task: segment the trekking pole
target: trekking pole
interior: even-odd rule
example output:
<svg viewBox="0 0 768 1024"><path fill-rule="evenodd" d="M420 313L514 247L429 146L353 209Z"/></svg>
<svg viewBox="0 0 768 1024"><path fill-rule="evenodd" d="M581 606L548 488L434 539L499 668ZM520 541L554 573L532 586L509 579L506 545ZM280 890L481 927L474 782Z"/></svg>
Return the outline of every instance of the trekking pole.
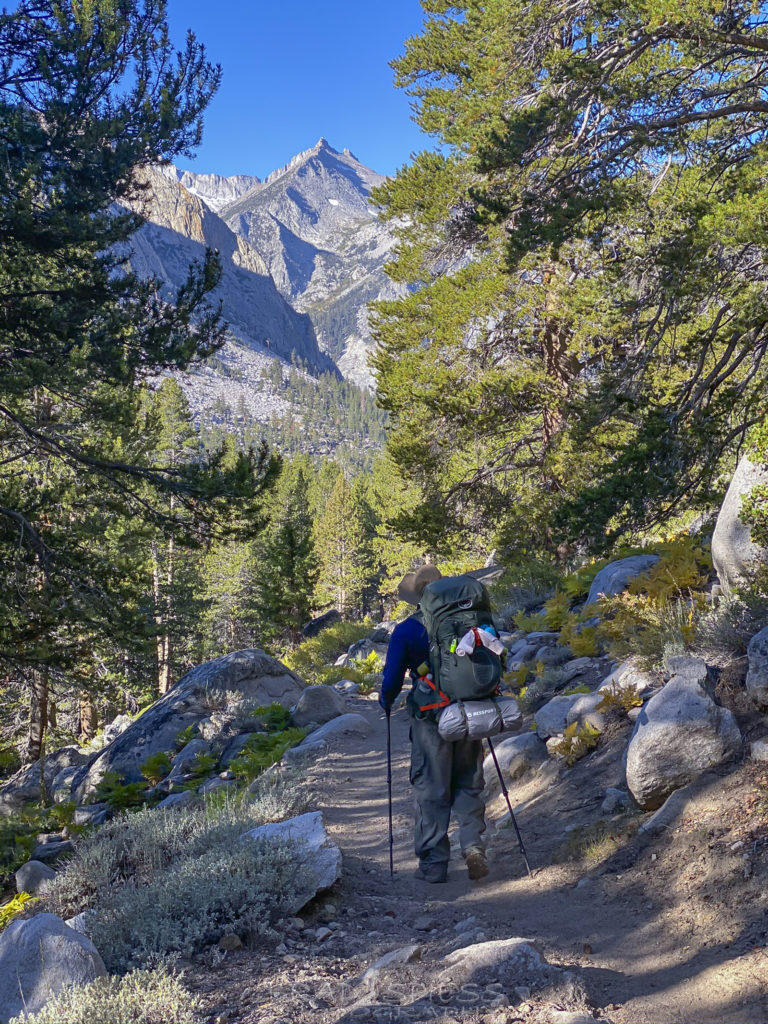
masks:
<svg viewBox="0 0 768 1024"><path fill-rule="evenodd" d="M533 873L529 863L520 831L512 807L509 795L495 751L490 737L486 737L500 782L501 788L507 804L513 826L515 830L521 854L530 877Z"/></svg>
<svg viewBox="0 0 768 1024"><path fill-rule="evenodd" d="M387 774L389 817L389 853L390 875L394 879L393 852L393 823L392 800L392 780L391 747L390 710L386 710L387 736Z"/></svg>

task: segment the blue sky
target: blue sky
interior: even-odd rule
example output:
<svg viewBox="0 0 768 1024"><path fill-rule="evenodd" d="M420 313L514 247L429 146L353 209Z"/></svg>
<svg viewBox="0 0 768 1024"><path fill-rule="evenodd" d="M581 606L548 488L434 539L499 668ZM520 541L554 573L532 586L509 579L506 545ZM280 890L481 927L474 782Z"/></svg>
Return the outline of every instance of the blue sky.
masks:
<svg viewBox="0 0 768 1024"><path fill-rule="evenodd" d="M408 96L393 87L393 73L387 62L402 53L405 39L419 31L423 14L417 0L388 0L374 4L366 0L218 0L169 0L168 9L173 38L181 40L185 29L190 27L207 48L210 58L223 66L224 79L206 114L204 140L193 161L179 159L179 165L201 172L267 174L324 136L336 149L350 148L361 161L381 173L391 174L408 159L410 153L430 145L411 120Z"/></svg>

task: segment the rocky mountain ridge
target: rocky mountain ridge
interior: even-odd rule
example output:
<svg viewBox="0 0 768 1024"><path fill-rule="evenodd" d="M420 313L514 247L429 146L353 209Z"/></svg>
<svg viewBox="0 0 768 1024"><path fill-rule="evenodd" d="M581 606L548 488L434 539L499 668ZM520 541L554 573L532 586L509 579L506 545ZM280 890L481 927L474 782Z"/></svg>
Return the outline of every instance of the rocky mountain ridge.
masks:
<svg viewBox="0 0 768 1024"><path fill-rule="evenodd" d="M145 171L145 179L149 186L144 195L141 210L147 221L131 240L129 258L133 270L142 277L153 277L163 283L170 297L185 283L191 262L202 260L206 248L216 250L221 261L222 272L221 281L207 299L210 306L220 303L233 340L251 349L289 360L294 353L316 373L336 371L333 362L319 350L313 327L308 317L295 311L278 292L263 258L243 237L236 235L208 205L179 182L173 167Z"/></svg>

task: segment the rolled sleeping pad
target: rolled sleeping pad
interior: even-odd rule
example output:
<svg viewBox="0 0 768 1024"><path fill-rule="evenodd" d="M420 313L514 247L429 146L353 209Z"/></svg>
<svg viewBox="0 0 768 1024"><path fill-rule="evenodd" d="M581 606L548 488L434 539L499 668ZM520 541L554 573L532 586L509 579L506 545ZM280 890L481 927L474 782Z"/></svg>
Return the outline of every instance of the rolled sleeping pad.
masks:
<svg viewBox="0 0 768 1024"><path fill-rule="evenodd" d="M519 729L522 721L522 715L516 701L511 698L500 697L479 701L458 701L443 709L438 719L438 731L441 738L453 742L467 738L472 739L483 739Z"/></svg>

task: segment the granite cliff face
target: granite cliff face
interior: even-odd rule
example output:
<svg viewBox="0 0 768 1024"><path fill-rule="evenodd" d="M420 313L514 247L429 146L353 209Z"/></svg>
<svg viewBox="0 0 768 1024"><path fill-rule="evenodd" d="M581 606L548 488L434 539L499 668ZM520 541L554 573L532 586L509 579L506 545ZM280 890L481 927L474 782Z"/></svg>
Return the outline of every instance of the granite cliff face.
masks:
<svg viewBox="0 0 768 1024"><path fill-rule="evenodd" d="M366 306L373 300L396 297L402 290L387 278L383 269L395 240L370 201L370 191L386 179L360 163L349 150L338 152L322 138L313 148L297 155L290 162L220 209L221 215L231 229L250 243L263 257L278 289L296 310L309 314L321 349L333 358L346 378L369 386L372 380L366 361L372 345Z"/></svg>
<svg viewBox="0 0 768 1024"><path fill-rule="evenodd" d="M185 281L190 263L203 257L206 247L217 250L222 264L222 280L209 297L210 304L222 303L223 314L229 325L232 341L260 353L289 361L294 352L315 372L335 372L334 362L319 349L310 317L293 309L276 288L265 261L246 239L235 234L209 206L179 182L175 167L145 171L150 187L145 194L143 212L147 222L132 239L130 261L134 270L141 276L157 278L166 285L170 295Z"/></svg>

